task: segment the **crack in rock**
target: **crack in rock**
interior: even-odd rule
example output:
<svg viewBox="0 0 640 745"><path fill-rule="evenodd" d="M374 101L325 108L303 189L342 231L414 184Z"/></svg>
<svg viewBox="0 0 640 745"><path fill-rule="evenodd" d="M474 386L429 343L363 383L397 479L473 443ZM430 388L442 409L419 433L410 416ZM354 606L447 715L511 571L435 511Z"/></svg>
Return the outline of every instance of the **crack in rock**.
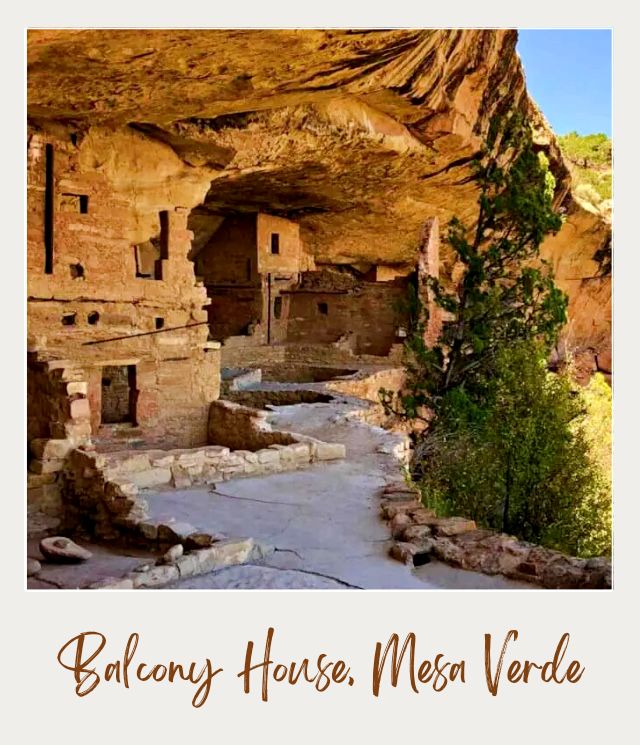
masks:
<svg viewBox="0 0 640 745"><path fill-rule="evenodd" d="M291 553L298 557L301 561L304 558L296 550L292 549L285 549L277 547L275 547L275 552L285 553Z"/></svg>
<svg viewBox="0 0 640 745"><path fill-rule="evenodd" d="M351 589L356 589L363 590L364 588L347 582L337 577L312 570L284 568L273 566L270 564L263 565L271 569L275 569L279 571L296 572L312 575L332 580L342 585Z"/></svg>
<svg viewBox="0 0 640 745"><path fill-rule="evenodd" d="M262 500L260 499L226 494L214 489L210 489L209 492L225 498L238 500L255 502L265 504L277 504L294 507L301 507L306 505L301 504L275 500Z"/></svg>

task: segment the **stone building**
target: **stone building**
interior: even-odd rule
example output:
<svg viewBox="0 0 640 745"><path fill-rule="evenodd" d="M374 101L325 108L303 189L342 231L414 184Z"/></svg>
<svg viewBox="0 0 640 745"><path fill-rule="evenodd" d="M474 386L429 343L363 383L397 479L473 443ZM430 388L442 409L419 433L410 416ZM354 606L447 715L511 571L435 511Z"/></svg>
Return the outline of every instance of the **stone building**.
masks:
<svg viewBox="0 0 640 745"><path fill-rule="evenodd" d="M192 236L186 225L189 211L180 201L180 189L160 188L147 188L143 212L139 200L131 199L130 185L121 188L107 166L100 167L98 161L121 146L119 167L123 170L130 141L113 143L108 132L82 147L77 134L47 131L33 127L29 132L27 261L28 267L28 436L34 470L56 470L67 451L91 440L100 443L104 449L162 442L163 446L188 447L206 443L208 409L219 392L219 345L208 341L206 289L196 283L192 262L187 259ZM128 173L129 184L135 184L137 178Z"/></svg>
<svg viewBox="0 0 640 745"><path fill-rule="evenodd" d="M309 261L302 249L298 224L286 219L262 213L226 216L204 246L193 256L196 273L205 285L210 301L208 309L210 329L213 338L220 340L237 336L251 336L254 343L268 344L285 341L289 299L285 292L298 283L301 272L308 267Z"/></svg>
<svg viewBox="0 0 640 745"><path fill-rule="evenodd" d="M407 291L409 269L370 265L365 270L331 265L316 268L301 239L299 225L294 221L263 213L220 216L213 231L205 241L195 239L197 249L192 252L196 275L206 288L209 301L208 314L211 337L225 344L223 356L229 351L235 364L265 364L282 361L274 347L284 347L297 362L313 361L313 348L330 347L334 362L363 355L386 358L393 346L402 342L403 317L401 306Z"/></svg>
<svg viewBox="0 0 640 745"><path fill-rule="evenodd" d="M363 274L354 271L341 271L336 268L327 268L322 271L304 274L299 285L288 292L290 300L286 339L287 343L293 345L333 345L354 356L366 355L384 358L390 353L394 344L401 344L406 323L402 306L406 298L409 280L408 276L386 277L387 281L376 281L380 267L375 268Z"/></svg>

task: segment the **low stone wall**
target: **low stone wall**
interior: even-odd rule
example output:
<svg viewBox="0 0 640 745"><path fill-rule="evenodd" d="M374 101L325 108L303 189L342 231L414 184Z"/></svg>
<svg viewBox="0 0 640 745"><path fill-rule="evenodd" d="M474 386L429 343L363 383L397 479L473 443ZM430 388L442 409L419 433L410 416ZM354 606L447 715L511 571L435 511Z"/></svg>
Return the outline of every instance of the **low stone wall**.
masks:
<svg viewBox="0 0 640 745"><path fill-rule="evenodd" d="M105 455L106 462L101 472L107 481L121 483L125 480L139 489L155 488L165 486L181 489L204 484L212 484L237 477L263 475L307 466L313 459L313 450L310 443L294 441L286 445L274 444L255 451L243 450L232 450L223 446L211 446L187 450L153 451L109 453Z"/></svg>
<svg viewBox="0 0 640 745"><path fill-rule="evenodd" d="M406 377L405 368L388 368L379 370L361 370L347 378L329 381L326 385L327 389L377 403L380 399L379 392L381 388L397 392L403 388Z"/></svg>
<svg viewBox="0 0 640 745"><path fill-rule="evenodd" d="M314 390L302 389L295 389L291 390L286 389L282 390L257 390L232 392L228 394L229 399L236 403L253 408L263 409L267 406L285 406L303 403L311 404L316 403L328 403L336 399L334 396Z"/></svg>
<svg viewBox="0 0 640 745"><path fill-rule="evenodd" d="M221 348L221 365L226 368L261 368L267 365L282 363L286 362L286 347L273 345L258 345L249 341L251 337L230 337L225 340Z"/></svg>
<svg viewBox="0 0 640 745"><path fill-rule="evenodd" d="M209 411L208 434L208 441L234 449L255 451L275 445L288 445L297 442L296 438L290 433L274 431L266 420L269 412L252 408L228 401L219 400L212 403Z"/></svg>
<svg viewBox="0 0 640 745"><path fill-rule="evenodd" d="M99 538L109 540L125 537L136 539L146 543L165 540L169 542L180 540L196 530L191 526L186 527L181 538L176 532L176 526L165 526L164 532L149 522L148 506L144 496L144 489L170 488L185 489L202 485L211 485L233 478L264 475L303 468L314 462L345 458L345 447L341 444L324 442L301 434L273 431L265 420L267 413L228 402L214 402L212 406L214 426L213 431L230 438L256 449L233 449L223 445L211 445L199 448L167 450L132 450L100 453L87 447L72 450L65 459L61 486L66 524L72 529L80 527Z"/></svg>
<svg viewBox="0 0 640 745"><path fill-rule="evenodd" d="M408 564L418 565L427 561L432 557L461 568L491 575L500 574L511 579L530 582L554 589L611 589L611 562L604 558L581 559L523 541L507 535L477 528L474 521L459 517L439 518L420 503L415 492L409 486L391 485L383 489L382 516L389 520L394 543L389 551L393 557Z"/></svg>
<svg viewBox="0 0 640 745"><path fill-rule="evenodd" d="M381 356L366 354L356 354L338 343L332 344L302 344L258 345L248 337L232 337L225 340L221 350L222 367L251 368L282 364L345 366L354 368L363 365L401 365L403 349L403 344L393 344L387 356Z"/></svg>
<svg viewBox="0 0 640 745"><path fill-rule="evenodd" d="M226 567L251 562L259 562L274 551L273 547L258 542L251 538L242 538L214 541L209 546L199 547L189 537L181 544L187 547L186 553L179 553L176 559L166 563L162 561L151 564L144 564L120 578L110 578L90 585L89 589L131 589L160 587L185 578L200 575ZM198 532L196 538L206 540L212 537Z"/></svg>
<svg viewBox="0 0 640 745"><path fill-rule="evenodd" d="M277 365L267 365L262 367L262 377L264 381L271 381L281 383L319 383L343 376L349 376L354 374L358 371L353 367L338 367L330 365L318 365L302 364L292 361L285 364Z"/></svg>

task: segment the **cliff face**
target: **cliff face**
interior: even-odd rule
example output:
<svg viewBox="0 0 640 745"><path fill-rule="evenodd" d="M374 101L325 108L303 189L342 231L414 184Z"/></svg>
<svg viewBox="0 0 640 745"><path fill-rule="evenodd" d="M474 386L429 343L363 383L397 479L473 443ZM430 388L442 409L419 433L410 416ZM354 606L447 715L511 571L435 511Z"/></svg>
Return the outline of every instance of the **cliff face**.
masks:
<svg viewBox="0 0 640 745"><path fill-rule="evenodd" d="M443 227L453 215L472 221L477 198L468 168L495 111L517 108L535 117L539 144L547 151L557 182L557 200L568 216L561 233L545 243L544 254L554 264L559 282L572 296L567 341L580 350L592 349L604 368L610 355L610 279L596 259L610 246L610 227L571 198L569 175L552 133L529 99L512 31L465 30L329 31L313 30L257 31L71 31L30 31L28 38L28 109L33 129L71 137L77 148L79 171L99 172L131 203L136 216L128 240L139 243L153 236L159 201L192 209L189 225L198 245L220 224L216 213L264 211L294 219L300 224L303 243L317 264L415 266L419 232L426 219L437 215Z"/></svg>

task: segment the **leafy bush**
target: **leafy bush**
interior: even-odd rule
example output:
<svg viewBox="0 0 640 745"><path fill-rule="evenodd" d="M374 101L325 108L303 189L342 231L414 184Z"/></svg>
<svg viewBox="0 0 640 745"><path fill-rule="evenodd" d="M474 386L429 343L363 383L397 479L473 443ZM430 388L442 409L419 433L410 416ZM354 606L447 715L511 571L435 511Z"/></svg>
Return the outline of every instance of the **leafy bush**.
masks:
<svg viewBox="0 0 640 745"><path fill-rule="evenodd" d="M592 134L583 136L573 131L558 138L561 148L566 157L577 165L587 168L593 166L611 165L612 145L611 140L603 133Z"/></svg>
<svg viewBox="0 0 640 745"><path fill-rule="evenodd" d="M470 390L458 388L447 393L437 420L416 446L414 461L414 477L419 483L425 504L442 514L456 514L471 517L480 524L581 556L601 555L610 551L610 495L607 478L590 453L586 400L569 377L548 372L543 347L533 342L521 342L502 349L498 355L490 377L476 381Z"/></svg>

